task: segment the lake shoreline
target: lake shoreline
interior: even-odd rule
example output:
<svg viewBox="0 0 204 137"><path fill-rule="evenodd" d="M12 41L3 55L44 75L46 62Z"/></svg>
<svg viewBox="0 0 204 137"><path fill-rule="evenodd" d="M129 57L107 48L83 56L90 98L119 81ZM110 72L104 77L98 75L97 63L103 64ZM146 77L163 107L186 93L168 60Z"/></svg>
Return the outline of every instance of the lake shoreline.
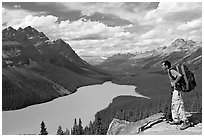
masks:
<svg viewBox="0 0 204 137"><path fill-rule="evenodd" d="M123 95L138 96L135 92L135 86L120 85L116 84L111 81L107 81L102 84L98 84L80 87L75 94L70 94L61 98L61 97L49 102L36 105L33 105L23 109L11 111L4 111L2 114L4 134L16 134L11 131L13 130L19 131L18 134L37 133L35 132L29 132L31 127L35 127L40 126L40 122L44 121L46 123L46 127L54 134L53 131L60 125L63 127L68 124L70 126L65 126L70 128L73 124L74 118L81 118L84 126L86 126L89 122L93 120L96 113L101 110L106 108L112 101L115 97ZM25 123L27 131L20 128L22 126L22 122ZM14 123L18 124L17 127L12 127L16 124L12 124ZM20 122L21 119L25 119L24 120ZM65 116L67 118L62 118ZM54 124L56 126L51 126ZM29 117L29 119L26 118Z"/></svg>
<svg viewBox="0 0 204 137"><path fill-rule="evenodd" d="M54 98L44 101L40 102L30 105L17 109L11 110L2 110L2 112L7 112L11 111L20 110L33 106L42 104L50 102L55 100L59 98L65 97L71 95L75 93L81 88L92 86L97 85L102 85L107 82L110 82L114 84L120 85L135 86L135 93L137 88L135 85L131 84L123 84L115 82L113 81L115 80L104 80L106 81L99 82L97 83L84 85L77 87L77 89L72 92L71 92L68 94L66 93ZM144 98L149 98L145 96L144 96ZM141 94L138 92L137 92L137 93Z"/></svg>

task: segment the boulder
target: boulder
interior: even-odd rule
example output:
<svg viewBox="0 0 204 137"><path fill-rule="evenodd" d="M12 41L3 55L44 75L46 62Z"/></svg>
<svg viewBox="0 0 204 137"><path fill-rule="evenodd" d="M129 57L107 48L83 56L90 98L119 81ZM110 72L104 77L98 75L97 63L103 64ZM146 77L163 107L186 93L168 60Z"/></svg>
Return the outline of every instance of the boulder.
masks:
<svg viewBox="0 0 204 137"><path fill-rule="evenodd" d="M142 131L143 131L148 128L155 124L163 121L164 119L164 113L159 113L155 114L147 118L140 120L136 122L129 122L124 120L114 119L112 121L110 125L109 126L107 133L107 135L126 135L124 134L132 135L140 133Z"/></svg>

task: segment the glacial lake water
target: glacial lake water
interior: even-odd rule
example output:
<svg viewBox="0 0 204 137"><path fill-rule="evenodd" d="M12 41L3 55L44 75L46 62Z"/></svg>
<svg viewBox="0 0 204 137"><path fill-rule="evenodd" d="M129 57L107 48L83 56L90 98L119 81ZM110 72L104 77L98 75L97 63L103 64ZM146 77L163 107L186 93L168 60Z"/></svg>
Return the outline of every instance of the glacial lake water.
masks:
<svg viewBox="0 0 204 137"><path fill-rule="evenodd" d="M47 129L48 133L54 135L57 133L58 126L61 125L64 132L66 128L71 129L74 123L74 119L76 118L78 124L78 119L81 118L83 127L89 124L89 122L94 120L94 116L96 112L105 108L111 103L113 98L122 95L128 95L140 97L145 97L135 91L135 86L122 85L118 85L110 82L106 82L100 85L94 85L82 87L78 89L75 93L70 95L58 98L50 102L30 106L23 109L11 111L2 111L2 134L5 135L31 134L40 134L40 125L42 121L44 121Z"/></svg>

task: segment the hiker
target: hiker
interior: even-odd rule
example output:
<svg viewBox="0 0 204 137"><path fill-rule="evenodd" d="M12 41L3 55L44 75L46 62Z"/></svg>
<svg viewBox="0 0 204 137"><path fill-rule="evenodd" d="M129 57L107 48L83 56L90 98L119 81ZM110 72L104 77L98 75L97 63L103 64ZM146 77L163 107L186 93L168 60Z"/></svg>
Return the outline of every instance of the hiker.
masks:
<svg viewBox="0 0 204 137"><path fill-rule="evenodd" d="M168 73L170 80L172 92L171 105L171 112L173 121L170 122L171 125L180 125L182 123L180 130L183 130L189 127L190 125L190 123L185 114L184 103L182 97L182 89L179 84L179 80L181 79L182 75L178 72L175 70L171 68L171 62L167 61L163 61L162 63L162 67L163 69L168 71Z"/></svg>

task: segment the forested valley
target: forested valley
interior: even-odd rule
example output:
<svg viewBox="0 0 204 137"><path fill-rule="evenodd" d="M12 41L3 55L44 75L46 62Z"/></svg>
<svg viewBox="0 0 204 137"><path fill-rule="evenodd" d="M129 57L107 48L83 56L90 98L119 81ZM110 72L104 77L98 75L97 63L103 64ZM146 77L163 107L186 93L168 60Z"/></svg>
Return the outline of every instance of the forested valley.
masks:
<svg viewBox="0 0 204 137"><path fill-rule="evenodd" d="M165 113L166 119L169 119L171 114L170 112L171 94L167 95L163 95L151 98L151 99L140 98L131 96L119 96L113 99L113 102L106 108L100 111L95 114L95 119L94 121L90 121L89 125L83 127L83 119L74 119L73 122L73 128L69 129L65 127L64 131L61 126L58 127L56 132L57 135L105 135L107 132L109 125L113 119L114 118L127 121L134 122L160 112L161 112ZM191 112L196 112L201 113L202 111L202 102L201 93L195 91L188 93L184 93L184 100L186 111Z"/></svg>

